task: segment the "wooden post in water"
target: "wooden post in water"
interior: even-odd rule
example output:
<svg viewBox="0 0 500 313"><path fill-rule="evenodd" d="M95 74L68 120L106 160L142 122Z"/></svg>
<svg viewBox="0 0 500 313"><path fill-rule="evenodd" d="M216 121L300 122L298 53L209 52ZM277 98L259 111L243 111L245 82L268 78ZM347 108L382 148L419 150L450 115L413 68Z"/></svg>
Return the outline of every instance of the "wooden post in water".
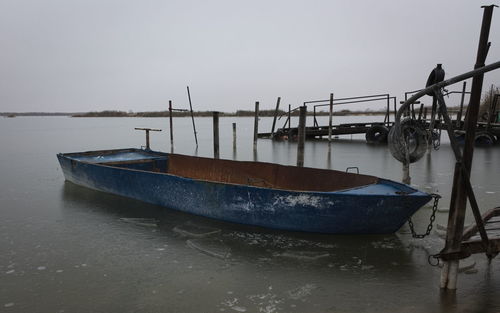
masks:
<svg viewBox="0 0 500 313"><path fill-rule="evenodd" d="M273 122L271 132L271 138L273 138L274 137L274 133L276 122L277 117L280 103L281 97L278 97L274 114Z"/></svg>
<svg viewBox="0 0 500 313"><path fill-rule="evenodd" d="M175 151L174 150L173 132L173 119L172 115L173 111L172 106L172 102L173 101L169 100L169 120L170 136L171 152Z"/></svg>
<svg viewBox="0 0 500 313"><path fill-rule="evenodd" d="M233 140L233 150L236 150L237 148L237 138L236 123L232 123Z"/></svg>
<svg viewBox="0 0 500 313"><path fill-rule="evenodd" d="M466 172L470 175L472 163L475 135L484 74L481 74L473 77L472 82L470 100L465 125L466 132L462 158L462 163L457 162L453 183L452 192L452 197L450 201L450 211L449 213L445 248L443 251L449 253L460 252L465 218L467 199L468 195L465 180L468 179L467 175L456 169L463 166ZM483 6L484 10L475 68L476 69L484 67L489 45L488 41L494 4L489 6ZM441 288L453 290L457 289L457 276L459 265L459 259L445 261L441 274Z"/></svg>
<svg viewBox="0 0 500 313"><path fill-rule="evenodd" d="M254 150L258 149L257 148L258 131L259 115L259 101L255 102L255 111L254 128L253 147Z"/></svg>
<svg viewBox="0 0 500 313"><path fill-rule="evenodd" d="M409 152L407 147L406 149L406 156L404 162L402 163L403 169L402 183L409 185L411 182L410 171L410 167Z"/></svg>
<svg viewBox="0 0 500 313"><path fill-rule="evenodd" d="M150 136L149 132L152 131L161 131L161 129L143 128L133 128L136 130L141 130L145 131L146 135L146 145L145 149L148 150L150 150Z"/></svg>
<svg viewBox="0 0 500 313"><path fill-rule="evenodd" d="M213 139L214 157L215 159L219 159L219 112L215 111L213 113Z"/></svg>
<svg viewBox="0 0 500 313"><path fill-rule="evenodd" d="M332 125L333 107L333 100L334 94L332 93L330 93L330 97L329 114L329 124L328 137L328 141L331 142L332 138Z"/></svg>
<svg viewBox="0 0 500 313"><path fill-rule="evenodd" d="M195 125L194 116L193 112L191 99L189 86L187 86L187 90L189 102L190 108L190 113L192 121L194 135L195 139L196 147L198 147L198 145L197 134Z"/></svg>
<svg viewBox="0 0 500 313"><path fill-rule="evenodd" d="M304 149L306 133L306 123L307 107L305 106L301 106L300 109L299 117L298 132L298 137L297 158L297 166L299 167L303 167L304 165Z"/></svg>

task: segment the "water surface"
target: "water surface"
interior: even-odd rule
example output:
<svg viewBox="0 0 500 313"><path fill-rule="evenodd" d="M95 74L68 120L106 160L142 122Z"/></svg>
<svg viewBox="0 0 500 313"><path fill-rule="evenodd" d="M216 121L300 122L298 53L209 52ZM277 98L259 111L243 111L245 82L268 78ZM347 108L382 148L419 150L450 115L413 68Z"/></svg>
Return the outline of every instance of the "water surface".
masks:
<svg viewBox="0 0 500 313"><path fill-rule="evenodd" d="M162 133L151 133L152 149L170 151L167 118L101 118L27 117L0 120L0 252L0 309L6 312L426 312L491 312L500 312L500 290L499 259L495 259L489 265L484 255L474 255L463 264L477 263L473 270L459 274L459 289L456 294L441 293L438 286L440 269L427 264L427 255L439 252L444 244L437 231L424 240L412 240L406 226L396 234L379 236L340 236L276 231L215 221L80 187L64 181L55 153L144 146L144 133L132 130L136 127L162 128ZM356 165L360 172L400 181L402 165L392 158L386 147L368 145L358 136L343 136L332 144L330 150L326 141L306 142L305 166L343 170ZM221 118L221 158L296 164L296 143L259 140L257 155L252 152L253 118ZM441 147L411 166L412 184L420 190L442 194L436 222L445 226L454 164L450 147L444 139ZM500 195L500 148L475 149L472 179L480 207L483 211L499 205ZM212 119L197 118L199 148L195 147L190 118L174 119L174 152L212 157ZM417 212L413 220L419 230L425 230L431 212L428 205ZM384 117L334 117L335 122L380 119ZM231 125L237 123L237 151L233 150ZM261 118L261 130L269 131L271 118ZM469 213L467 223L473 222Z"/></svg>

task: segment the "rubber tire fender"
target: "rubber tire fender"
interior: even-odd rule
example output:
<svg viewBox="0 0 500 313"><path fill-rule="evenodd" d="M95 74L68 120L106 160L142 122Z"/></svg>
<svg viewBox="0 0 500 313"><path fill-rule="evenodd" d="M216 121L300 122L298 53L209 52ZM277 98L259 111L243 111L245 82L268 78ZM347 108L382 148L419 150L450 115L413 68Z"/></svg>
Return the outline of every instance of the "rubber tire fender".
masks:
<svg viewBox="0 0 500 313"><path fill-rule="evenodd" d="M405 120L401 122L401 132L404 134L411 134L411 138L409 156L409 160L411 164L417 161L425 155L428 145L428 135L426 130L421 127L413 120ZM406 156L405 149L401 142L400 138L396 138L395 131L395 126L390 129L388 137L390 151L394 158L403 163L405 162Z"/></svg>
<svg viewBox="0 0 500 313"><path fill-rule="evenodd" d="M494 144L495 142L495 140L494 136L486 132L480 132L475 135L474 144L477 146L490 146Z"/></svg>
<svg viewBox="0 0 500 313"><path fill-rule="evenodd" d="M369 128L365 134L366 141L371 144L380 144L387 143L387 141L389 130L386 126L382 125L374 125Z"/></svg>

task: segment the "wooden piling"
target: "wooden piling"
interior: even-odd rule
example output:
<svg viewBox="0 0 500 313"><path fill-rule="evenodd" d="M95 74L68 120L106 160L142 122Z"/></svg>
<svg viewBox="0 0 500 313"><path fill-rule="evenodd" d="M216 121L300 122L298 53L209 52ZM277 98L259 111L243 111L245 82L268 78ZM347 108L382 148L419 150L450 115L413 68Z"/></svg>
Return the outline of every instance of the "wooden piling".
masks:
<svg viewBox="0 0 500 313"><path fill-rule="evenodd" d="M258 131L259 115L259 101L255 102L255 111L254 126L254 130L253 145L253 149L256 150L257 148Z"/></svg>
<svg viewBox="0 0 500 313"><path fill-rule="evenodd" d="M136 130L141 130L145 131L146 135L146 145L145 149L148 150L150 150L150 136L149 132L152 131L161 131L161 129L143 128L133 128Z"/></svg>
<svg viewBox="0 0 500 313"><path fill-rule="evenodd" d="M215 159L219 159L219 112L215 111L213 113L213 139L214 157Z"/></svg>
<svg viewBox="0 0 500 313"><path fill-rule="evenodd" d="M170 136L171 152L175 151L174 150L173 132L173 118L172 113L173 111L172 106L172 102L173 101L169 100L169 122Z"/></svg>
<svg viewBox="0 0 500 313"><path fill-rule="evenodd" d="M191 99L189 86L187 86L187 90L189 103L190 107L190 113L192 121L193 130L195 139L196 147L198 147L197 133L196 130L194 118L194 114L193 112Z"/></svg>
<svg viewBox="0 0 500 313"><path fill-rule="evenodd" d="M334 94L332 93L330 93L330 97L329 114L329 122L328 137L328 141L331 142L332 138L332 126L333 108L333 100Z"/></svg>
<svg viewBox="0 0 500 313"><path fill-rule="evenodd" d="M271 133L271 138L274 138L274 133L277 117L279 109L279 108L281 97L278 97L277 100L276 106L274 114L272 126Z"/></svg>
<svg viewBox="0 0 500 313"><path fill-rule="evenodd" d="M446 245L444 250L449 253L460 252L465 218L467 199L467 185L464 180L469 178L461 171L456 171L457 177L454 177L454 183L452 189L452 195L455 195L454 199L451 199L446 240ZM456 164L456 166L464 166L466 173L470 175L473 153L475 134L482 88L484 73L473 77L472 83L470 100L465 124L466 132L462 158L462 164ZM484 66L489 46L488 41L494 4L490 6L484 6L483 17L475 67L477 69ZM441 278L441 288L454 290L457 286L457 271L459 264L459 259L445 261Z"/></svg>
<svg viewBox="0 0 500 313"><path fill-rule="evenodd" d="M301 106L299 115L298 136L297 158L297 166L299 167L303 167L304 165L304 149L306 133L305 126L306 128L306 123L307 107L305 106Z"/></svg>
<svg viewBox="0 0 500 313"><path fill-rule="evenodd" d="M232 123L233 142L233 150L236 150L237 148L237 138L236 123Z"/></svg>

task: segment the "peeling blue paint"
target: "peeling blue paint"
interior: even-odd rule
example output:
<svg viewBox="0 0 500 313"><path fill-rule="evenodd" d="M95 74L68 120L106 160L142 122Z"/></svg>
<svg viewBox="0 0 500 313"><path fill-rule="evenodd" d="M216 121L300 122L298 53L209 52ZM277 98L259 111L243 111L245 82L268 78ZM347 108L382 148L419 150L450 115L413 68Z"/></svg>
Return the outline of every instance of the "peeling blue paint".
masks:
<svg viewBox="0 0 500 313"><path fill-rule="evenodd" d="M165 162L168 158L168 154L149 151L146 153L138 149L119 150L114 154L104 156L106 162L111 162L144 159L152 159L153 163L136 164L132 166L126 163L109 165L96 163L103 162L103 158L81 154L61 154L57 155L66 180L93 189L140 200L168 208L225 221L287 230L326 233L359 234L392 233L398 230L414 212L431 199L430 195L396 182L380 179L379 183L342 191L326 192L292 191L233 184L228 184L198 180L181 177L165 173ZM148 166L163 167L163 173L148 171Z"/></svg>

